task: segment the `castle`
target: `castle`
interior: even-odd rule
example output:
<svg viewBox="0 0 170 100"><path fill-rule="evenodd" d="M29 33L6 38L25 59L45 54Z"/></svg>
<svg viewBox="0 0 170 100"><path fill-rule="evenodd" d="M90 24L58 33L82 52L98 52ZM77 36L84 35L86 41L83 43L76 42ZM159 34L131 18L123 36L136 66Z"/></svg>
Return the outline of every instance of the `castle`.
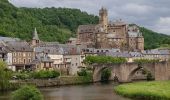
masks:
<svg viewBox="0 0 170 100"><path fill-rule="evenodd" d="M121 19L114 22L108 21L108 14L107 9L106 9L102 7L99 12L99 24L95 25L81 25L78 27L77 34L77 44L81 44L85 45L89 48L118 48L122 50L135 51L140 51L144 50L144 39L142 35L142 32L141 34L137 25L131 25L127 24L121 20Z"/></svg>

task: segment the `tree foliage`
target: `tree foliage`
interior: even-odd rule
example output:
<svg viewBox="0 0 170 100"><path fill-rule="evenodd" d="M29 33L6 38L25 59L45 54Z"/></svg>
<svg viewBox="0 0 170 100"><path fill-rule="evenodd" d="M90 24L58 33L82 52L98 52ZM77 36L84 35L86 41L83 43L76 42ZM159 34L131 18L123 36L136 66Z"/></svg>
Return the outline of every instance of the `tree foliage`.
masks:
<svg viewBox="0 0 170 100"><path fill-rule="evenodd" d="M78 76L87 76L87 70L85 69L81 69L81 70L77 72Z"/></svg>
<svg viewBox="0 0 170 100"><path fill-rule="evenodd" d="M6 0L1 0L0 3L0 35L3 36L17 37L23 39L30 40L32 36L32 32L34 28L36 26L41 40L46 41L58 41L62 43L64 43L70 37L75 35L78 25L83 24L96 24L94 23L98 22L98 17L94 16L95 15L90 15L85 12L83 12L78 9L58 8L43 8L45 9L37 8L17 8L15 7Z"/></svg>
<svg viewBox="0 0 170 100"><path fill-rule="evenodd" d="M38 89L33 86L25 86L21 87L21 88L17 90L12 93L12 100L43 100L43 97L41 93Z"/></svg>
<svg viewBox="0 0 170 100"><path fill-rule="evenodd" d="M52 71L44 70L40 70L42 71L34 72L32 73L32 77L36 79L44 79L51 78L55 78L61 75L60 74L59 72L54 70Z"/></svg>
<svg viewBox="0 0 170 100"><path fill-rule="evenodd" d="M9 81L11 77L11 70L10 72L7 68L7 65L2 61L0 61L0 90L3 90L1 91L6 90L10 87L10 85Z"/></svg>
<svg viewBox="0 0 170 100"><path fill-rule="evenodd" d="M84 63L89 64L96 64L94 63L101 64L118 64L127 62L127 60L125 58L119 57L103 56L87 56L85 60L84 59Z"/></svg>
<svg viewBox="0 0 170 100"><path fill-rule="evenodd" d="M159 59L136 59L133 61L139 64L150 63L160 62L159 61Z"/></svg>
<svg viewBox="0 0 170 100"><path fill-rule="evenodd" d="M140 31L143 33L145 44L145 49L153 49L158 48L166 44L168 44L165 46L169 46L170 44L170 36L168 35L157 33L148 29L144 28L145 27L140 27Z"/></svg>

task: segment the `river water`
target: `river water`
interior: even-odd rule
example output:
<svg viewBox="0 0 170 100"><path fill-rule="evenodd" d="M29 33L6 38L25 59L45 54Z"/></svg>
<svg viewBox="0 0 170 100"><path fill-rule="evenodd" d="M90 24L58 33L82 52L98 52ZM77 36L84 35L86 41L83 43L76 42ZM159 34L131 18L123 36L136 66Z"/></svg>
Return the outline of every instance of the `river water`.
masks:
<svg viewBox="0 0 170 100"><path fill-rule="evenodd" d="M40 89L44 96L45 100L130 100L126 98L125 98L115 94L115 93L113 89L114 86L113 83L106 84L98 83L94 83L96 84L84 85L68 86L54 87L42 88ZM9 93L1 93L0 96L0 100L9 100L9 99L11 92L7 92Z"/></svg>

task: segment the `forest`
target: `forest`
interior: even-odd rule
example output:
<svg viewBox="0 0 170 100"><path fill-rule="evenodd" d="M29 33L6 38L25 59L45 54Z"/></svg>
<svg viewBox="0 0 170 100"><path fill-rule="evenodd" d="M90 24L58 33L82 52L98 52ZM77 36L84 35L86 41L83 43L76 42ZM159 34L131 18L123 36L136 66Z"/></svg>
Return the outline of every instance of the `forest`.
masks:
<svg viewBox="0 0 170 100"><path fill-rule="evenodd" d="M21 39L29 41L32 37L33 29L36 27L38 31L39 38L43 41L57 41L61 43L65 43L70 37L76 37L76 31L78 26L84 24L97 24L99 19L98 16L88 14L87 12L84 12L78 9L62 8L53 8L55 7L49 8L18 8L8 2L8 0L0 0L0 36L13 37L21 38ZM162 47L170 47L170 36L154 32L150 30L143 27L139 27L144 36L145 40L145 49L152 49Z"/></svg>

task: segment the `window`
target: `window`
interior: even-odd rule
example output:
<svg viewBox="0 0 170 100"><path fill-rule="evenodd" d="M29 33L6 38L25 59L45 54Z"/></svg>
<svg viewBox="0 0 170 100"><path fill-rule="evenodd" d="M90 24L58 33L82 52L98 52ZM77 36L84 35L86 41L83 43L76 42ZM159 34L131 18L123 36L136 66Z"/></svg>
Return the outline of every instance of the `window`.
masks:
<svg viewBox="0 0 170 100"><path fill-rule="evenodd" d="M13 53L13 56L16 56L16 53Z"/></svg>
<svg viewBox="0 0 170 100"><path fill-rule="evenodd" d="M31 61L30 57L28 61L31 62Z"/></svg>
<svg viewBox="0 0 170 100"><path fill-rule="evenodd" d="M24 63L25 65L26 61L24 58Z"/></svg>
<svg viewBox="0 0 170 100"><path fill-rule="evenodd" d="M13 62L16 62L16 59L14 57Z"/></svg>

